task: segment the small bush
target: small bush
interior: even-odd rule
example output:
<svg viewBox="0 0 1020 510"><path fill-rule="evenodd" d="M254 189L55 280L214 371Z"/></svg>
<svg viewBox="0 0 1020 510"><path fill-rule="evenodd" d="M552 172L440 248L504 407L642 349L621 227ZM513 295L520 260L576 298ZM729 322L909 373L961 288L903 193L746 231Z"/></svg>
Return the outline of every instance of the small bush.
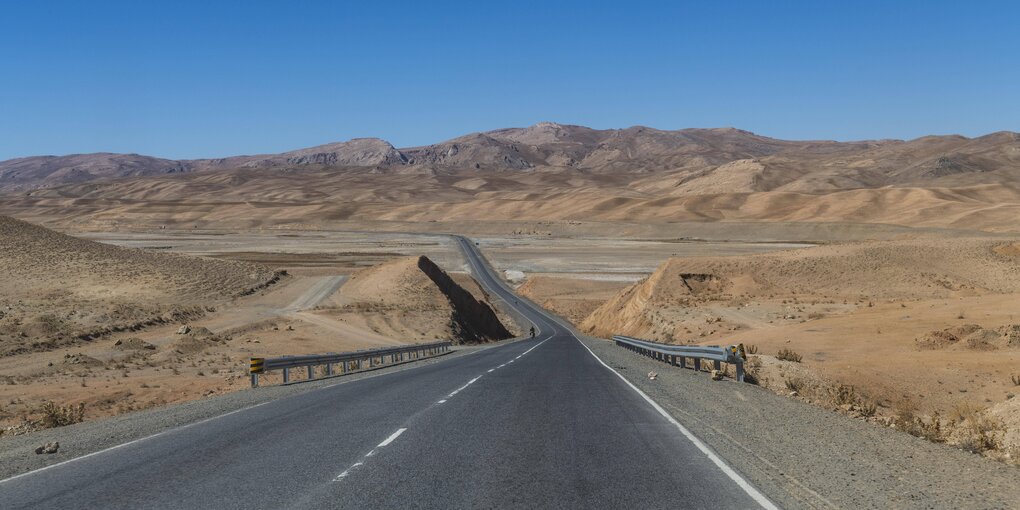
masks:
<svg viewBox="0 0 1020 510"><path fill-rule="evenodd" d="M1011 380L1015 386L1020 386L1020 375L1015 375L1011 376Z"/></svg>
<svg viewBox="0 0 1020 510"><path fill-rule="evenodd" d="M838 406L849 405L857 405L860 400L853 386L848 386L843 384L839 384L828 388L828 390L833 403Z"/></svg>
<svg viewBox="0 0 1020 510"><path fill-rule="evenodd" d="M862 402L859 406L861 416L868 418L875 416L877 412L877 405L873 402Z"/></svg>
<svg viewBox="0 0 1020 510"><path fill-rule="evenodd" d="M939 443L944 442L946 438L941 426L941 417L936 411L927 421L920 417L916 416L915 408L910 403L905 403L898 409L894 423L897 429L901 430L917 437L923 438L933 442Z"/></svg>
<svg viewBox="0 0 1020 510"><path fill-rule="evenodd" d="M757 385L761 385L762 381L759 373L761 368L761 362L759 357L755 356L748 356L746 363L744 364L745 374L745 382Z"/></svg>
<svg viewBox="0 0 1020 510"><path fill-rule="evenodd" d="M1004 432L1004 426L1000 421L975 412L958 424L957 428L963 432L957 436L962 436L958 441L958 447L972 453L979 453L1001 449L1001 436Z"/></svg>
<svg viewBox="0 0 1020 510"><path fill-rule="evenodd" d="M758 349L757 345L751 344L750 344L746 346L746 353L750 355L754 355L758 353Z"/></svg>
<svg viewBox="0 0 1020 510"><path fill-rule="evenodd" d="M794 351L784 348L779 351L776 356L777 359L785 361L797 362L798 363L802 361L802 356Z"/></svg>
<svg viewBox="0 0 1020 510"><path fill-rule="evenodd" d="M791 378L785 380L785 384L788 390L797 392L798 394L801 393L805 386L805 384L803 380L799 378Z"/></svg>
<svg viewBox="0 0 1020 510"><path fill-rule="evenodd" d="M827 316L823 313L819 312L813 312L808 315L808 319L815 320L823 318Z"/></svg>
<svg viewBox="0 0 1020 510"><path fill-rule="evenodd" d="M42 407L43 416L39 423L44 427L51 428L64 426L82 422L84 419L85 403L80 403L76 406L74 405L60 406L52 402L45 402Z"/></svg>

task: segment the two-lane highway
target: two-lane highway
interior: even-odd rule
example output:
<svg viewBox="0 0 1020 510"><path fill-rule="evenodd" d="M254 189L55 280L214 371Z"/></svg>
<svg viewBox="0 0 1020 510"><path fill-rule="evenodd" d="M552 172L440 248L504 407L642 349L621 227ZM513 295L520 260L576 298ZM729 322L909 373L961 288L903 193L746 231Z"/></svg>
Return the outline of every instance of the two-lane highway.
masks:
<svg viewBox="0 0 1020 510"><path fill-rule="evenodd" d="M2 508L603 508L772 508L767 500L655 404L595 357L563 324L526 300L518 299L485 265L472 242L459 240L478 282L535 324L540 331L536 337L405 370L334 385L283 398L0 482Z"/></svg>

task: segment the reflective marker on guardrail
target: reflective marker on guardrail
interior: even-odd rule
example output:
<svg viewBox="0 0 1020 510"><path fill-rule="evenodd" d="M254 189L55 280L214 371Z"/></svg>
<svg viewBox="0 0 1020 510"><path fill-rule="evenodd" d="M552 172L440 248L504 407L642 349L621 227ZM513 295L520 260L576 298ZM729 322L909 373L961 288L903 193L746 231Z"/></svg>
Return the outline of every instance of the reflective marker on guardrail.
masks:
<svg viewBox="0 0 1020 510"><path fill-rule="evenodd" d="M250 358L250 373L256 374L265 372L264 371L265 358Z"/></svg>

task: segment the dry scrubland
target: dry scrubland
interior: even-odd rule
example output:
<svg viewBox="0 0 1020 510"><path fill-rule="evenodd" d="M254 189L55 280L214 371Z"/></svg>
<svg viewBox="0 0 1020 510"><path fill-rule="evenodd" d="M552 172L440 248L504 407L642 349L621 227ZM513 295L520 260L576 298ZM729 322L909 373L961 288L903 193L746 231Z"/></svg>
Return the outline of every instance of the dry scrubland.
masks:
<svg viewBox="0 0 1020 510"><path fill-rule="evenodd" d="M115 332L198 318L233 298L252 293L277 281L281 273L263 266L241 262L221 261L126 249L71 237L12 218L0 216L0 265L3 269L0 291L0 354L8 355L37 350L46 350Z"/></svg>
<svg viewBox="0 0 1020 510"><path fill-rule="evenodd" d="M75 238L10 218L0 217L0 257L4 283L0 290L0 341L0 437L237 390L248 386L244 361L248 357L350 350L440 339L472 344L511 336L482 290L468 274L448 274L424 256L398 258L354 273L339 293L321 292L323 281L332 279L315 266L295 268L290 276L257 264L118 247ZM307 259L298 253L289 262Z"/></svg>
<svg viewBox="0 0 1020 510"><path fill-rule="evenodd" d="M1020 408L1014 395L1020 391L1020 244L996 239L971 238L849 243L742 257L695 257L670 259L647 278L619 292L580 322L581 329L596 335L628 334L670 343L743 344L752 349L750 368L760 385L846 413L1015 462L1020 460Z"/></svg>
<svg viewBox="0 0 1020 510"><path fill-rule="evenodd" d="M497 238L482 247L497 267L527 273L520 292L598 335L625 333L670 342L743 343L753 351L750 369L760 385L847 414L1015 462L1020 456L1020 322L1020 245L992 234L1020 232L1020 134L1001 132L975 138L945 136L852 142L778 140L736 129L660 130L638 126L612 131L542 122L533 126L476 133L428 146L397 149L381 139L360 139L277 154L183 161L115 154L34 157L0 162L0 213L77 232L110 232L149 251L122 249L69 237L0 216L0 422L9 434L229 391L246 386L241 358L372 347L441 337L469 343L505 337L511 327L468 275L442 272L426 258L393 259L395 254L425 254L447 269L464 268L440 238L391 238L386 245L346 237L340 230L471 234ZM773 254L763 241L849 242ZM351 272L350 281L322 302L314 290ZM153 253L186 246L217 260ZM624 279L644 275L672 255L651 277L632 285ZM177 335L185 321L194 327ZM277 265L291 273L280 279Z"/></svg>

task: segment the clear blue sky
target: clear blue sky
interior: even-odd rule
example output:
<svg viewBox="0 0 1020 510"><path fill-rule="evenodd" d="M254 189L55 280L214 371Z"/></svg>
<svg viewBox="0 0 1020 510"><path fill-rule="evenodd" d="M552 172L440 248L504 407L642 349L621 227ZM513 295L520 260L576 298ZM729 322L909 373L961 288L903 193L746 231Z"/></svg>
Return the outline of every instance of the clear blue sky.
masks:
<svg viewBox="0 0 1020 510"><path fill-rule="evenodd" d="M606 128L645 125L664 129L733 126L780 138L817 139L913 138L921 135L956 133L972 136L999 130L1020 131L1020 4L1013 2L779 2L647 2L643 1L485 2L124 1L66 2L0 0L0 159L30 155L106 151L189 158L278 151L365 136L383 137L399 147L435 142L471 132L550 120Z"/></svg>

